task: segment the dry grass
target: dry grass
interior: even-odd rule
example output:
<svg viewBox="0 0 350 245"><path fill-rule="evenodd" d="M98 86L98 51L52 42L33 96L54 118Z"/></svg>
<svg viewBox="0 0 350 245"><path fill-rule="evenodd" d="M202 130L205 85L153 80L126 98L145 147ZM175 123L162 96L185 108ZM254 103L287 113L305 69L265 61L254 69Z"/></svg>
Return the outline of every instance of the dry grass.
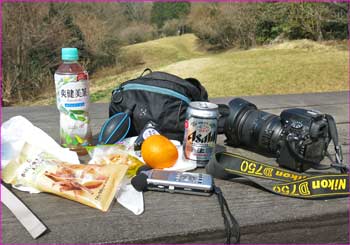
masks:
<svg viewBox="0 0 350 245"><path fill-rule="evenodd" d="M110 100L111 92L117 85L124 81L137 77L142 73L143 69L148 67L154 70L159 70L173 73L182 77L194 77L200 80L208 91L210 97L279 94L338 91L348 90L348 50L345 42L333 42L319 43L308 40L300 40L265 46L243 51L237 50L230 50L219 53L212 53L201 50L198 45L197 38L189 34L184 36L164 38L134 45L127 46L122 50L127 54L142 55L143 64L135 67L131 67L125 72L113 76L113 70L107 71L103 77L91 80L91 97L93 102L106 102ZM35 104L55 103L53 99L39 101Z"/></svg>
<svg viewBox="0 0 350 245"><path fill-rule="evenodd" d="M123 50L131 55L136 52L137 53L142 54L142 59L144 63L150 66L162 66L166 65L183 60L189 59L200 56L205 54L205 52L201 51L198 45L198 40L195 35L189 34L185 34L187 35L180 36L163 38L147 42L128 46Z"/></svg>
<svg viewBox="0 0 350 245"><path fill-rule="evenodd" d="M330 46L330 49L301 49L297 48L259 49L235 52L229 52L205 58L193 59L173 64L163 68L164 71L170 72L184 77L193 76L198 78L208 90L210 97L232 96L239 95L256 95L297 93L318 92L348 90L348 73L347 69L348 59L348 55L346 51L332 50Z"/></svg>
<svg viewBox="0 0 350 245"><path fill-rule="evenodd" d="M277 50L286 49L294 49L312 51L326 51L335 50L337 49L333 46L328 46L324 44L315 42L307 39L301 39L303 40L298 40L287 42L282 43L278 44L265 46L267 47L265 48Z"/></svg>
<svg viewBox="0 0 350 245"><path fill-rule="evenodd" d="M161 60L165 57L164 53L169 52L169 46L168 39L161 39L144 45L156 46L153 54L147 53L146 67L153 63L153 68L175 74L182 77L196 77L201 81L208 91L210 97L252 95L282 94L297 93L339 91L348 89L348 54L344 46L339 44L335 45L319 43L308 40L299 40L256 48L244 51L231 50L217 54L208 53L204 55L202 52L196 53L195 57L183 60L166 65ZM108 88L128 79L136 77L142 70L141 68L135 71L124 73L116 77L112 83L106 83L104 88L109 92ZM110 101L109 93L104 97L100 90L98 101ZM175 41L180 42L182 37L176 37L171 39L172 46ZM155 61L156 57L161 57L157 66ZM138 49L144 48L143 44L138 44ZM195 47L186 50L199 50ZM196 45L196 41L192 40L192 44ZM163 47L164 51L158 51ZM182 48L182 56L185 53Z"/></svg>

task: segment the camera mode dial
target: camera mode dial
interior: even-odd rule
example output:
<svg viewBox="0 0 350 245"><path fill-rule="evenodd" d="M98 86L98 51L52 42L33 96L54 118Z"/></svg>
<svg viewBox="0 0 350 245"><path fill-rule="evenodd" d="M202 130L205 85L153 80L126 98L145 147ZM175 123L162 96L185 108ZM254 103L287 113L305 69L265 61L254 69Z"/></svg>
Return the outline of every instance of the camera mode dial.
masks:
<svg viewBox="0 0 350 245"><path fill-rule="evenodd" d="M294 121L291 123L291 127L294 129L299 129L303 128L303 124L299 121Z"/></svg>

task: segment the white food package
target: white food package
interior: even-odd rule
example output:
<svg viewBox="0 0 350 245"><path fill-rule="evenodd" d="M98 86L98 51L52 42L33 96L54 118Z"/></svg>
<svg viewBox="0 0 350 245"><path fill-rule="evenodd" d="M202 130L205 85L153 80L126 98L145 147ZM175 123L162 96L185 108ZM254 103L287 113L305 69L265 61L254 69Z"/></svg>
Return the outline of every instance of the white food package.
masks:
<svg viewBox="0 0 350 245"><path fill-rule="evenodd" d="M65 162L75 164L80 164L80 162L77 153L70 150L62 147L53 139L42 130L32 124L29 120L22 116L16 116L11 118L5 122L1 126L1 167L2 169L13 159L19 156L23 147L25 143L27 143L52 155ZM26 191L32 193L38 193L39 191L33 188L29 187L20 186L16 186L16 188L22 191Z"/></svg>

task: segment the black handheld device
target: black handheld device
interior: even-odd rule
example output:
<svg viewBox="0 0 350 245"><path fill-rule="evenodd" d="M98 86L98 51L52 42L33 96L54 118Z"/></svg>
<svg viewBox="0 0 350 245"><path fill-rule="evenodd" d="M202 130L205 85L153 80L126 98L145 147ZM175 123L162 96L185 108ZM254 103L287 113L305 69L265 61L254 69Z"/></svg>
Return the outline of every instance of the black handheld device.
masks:
<svg viewBox="0 0 350 245"><path fill-rule="evenodd" d="M224 221L226 237L226 244L238 243L240 239L240 230L239 225L235 218L230 211L227 203L220 188L214 185L212 176L208 174L174 171L156 170L158 169L144 170L140 169L139 173L130 182L137 191L144 191L149 190L162 191L172 193L177 193L192 194L204 196L209 196L214 193L217 196L221 211Z"/></svg>
<svg viewBox="0 0 350 245"><path fill-rule="evenodd" d="M135 188L140 191L146 190L150 190L161 191L172 193L179 193L201 195L208 196L213 193L213 180L211 175L200 173L194 173L175 171L171 171L152 169L154 170L143 171L137 176L132 179L132 183Z"/></svg>

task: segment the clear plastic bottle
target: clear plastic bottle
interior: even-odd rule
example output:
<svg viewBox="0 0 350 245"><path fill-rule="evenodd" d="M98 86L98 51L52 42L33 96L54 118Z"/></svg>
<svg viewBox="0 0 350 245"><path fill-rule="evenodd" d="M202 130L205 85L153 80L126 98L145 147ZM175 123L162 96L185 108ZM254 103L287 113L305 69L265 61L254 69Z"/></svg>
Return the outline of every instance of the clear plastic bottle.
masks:
<svg viewBox="0 0 350 245"><path fill-rule="evenodd" d="M139 135L136 139L134 143L134 150L136 153L140 153L142 144L146 138L147 139L150 135L160 134L158 129L159 127L156 123L151 120L146 123L146 124Z"/></svg>
<svg viewBox="0 0 350 245"><path fill-rule="evenodd" d="M87 152L84 146L91 145L92 139L92 135L88 110L89 106L89 93L88 74L78 62L78 50L75 48L62 48L62 59L63 63L59 66L54 76L56 91L57 107L60 113L60 141L61 145L75 151L80 155L85 155Z"/></svg>

